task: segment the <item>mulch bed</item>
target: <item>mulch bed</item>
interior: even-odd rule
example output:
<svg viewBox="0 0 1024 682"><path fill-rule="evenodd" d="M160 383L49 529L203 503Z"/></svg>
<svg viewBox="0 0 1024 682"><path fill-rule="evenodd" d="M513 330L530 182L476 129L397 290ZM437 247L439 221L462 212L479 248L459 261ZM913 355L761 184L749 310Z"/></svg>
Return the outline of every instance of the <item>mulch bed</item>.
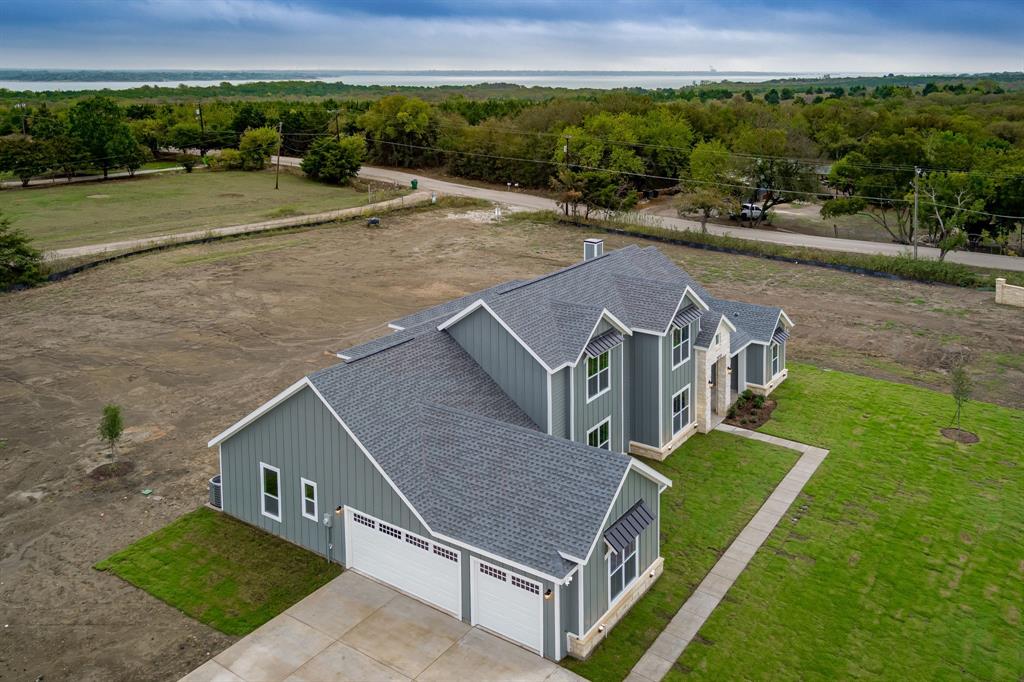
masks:
<svg viewBox="0 0 1024 682"><path fill-rule="evenodd" d="M954 428L944 428L940 430L944 437L957 442L967 444L971 444L979 442L979 437L975 434L965 430Z"/></svg>
<svg viewBox="0 0 1024 682"><path fill-rule="evenodd" d="M89 475L93 480L102 481L124 476L134 470L136 464L131 460L122 460L100 465L90 471Z"/></svg>
<svg viewBox="0 0 1024 682"><path fill-rule="evenodd" d="M735 407L736 411L735 417L725 419L725 423L745 429L755 430L768 421L777 405L777 401L770 399L766 399L761 408L756 408L753 401L741 405L742 401L737 403Z"/></svg>

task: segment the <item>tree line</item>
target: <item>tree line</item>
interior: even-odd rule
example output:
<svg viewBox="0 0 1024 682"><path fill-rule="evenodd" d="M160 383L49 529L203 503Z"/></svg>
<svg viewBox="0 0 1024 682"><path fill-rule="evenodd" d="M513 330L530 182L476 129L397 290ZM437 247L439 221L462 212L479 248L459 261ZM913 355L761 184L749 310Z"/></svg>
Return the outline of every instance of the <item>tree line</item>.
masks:
<svg viewBox="0 0 1024 682"><path fill-rule="evenodd" d="M882 83L870 88L827 81L805 86L777 84L755 95L719 85L691 88L670 98L660 91L612 91L593 96L476 100L458 96L435 102L394 94L375 100L228 100L120 104L102 95L65 107L44 104L0 109L0 169L12 170L12 157L33 146L47 161L22 162L20 174L38 174L43 166L72 174L82 162L99 169L134 166L169 149L198 151L237 149L246 130L280 129L282 154L308 157L314 144L323 158L310 166L332 165L326 177L347 177L344 169L360 162L413 168L442 167L461 177L554 191L568 214L630 209L645 193L666 190L680 193L680 206L687 214L707 217L737 210L740 203L756 203L763 211L748 214L752 223L762 219L774 206L799 199L824 201L824 216L866 214L896 242L934 244L945 250L986 238L1005 242L1024 216L1024 92L1006 92L995 82L925 84L920 88ZM915 184L919 210L913 212Z"/></svg>

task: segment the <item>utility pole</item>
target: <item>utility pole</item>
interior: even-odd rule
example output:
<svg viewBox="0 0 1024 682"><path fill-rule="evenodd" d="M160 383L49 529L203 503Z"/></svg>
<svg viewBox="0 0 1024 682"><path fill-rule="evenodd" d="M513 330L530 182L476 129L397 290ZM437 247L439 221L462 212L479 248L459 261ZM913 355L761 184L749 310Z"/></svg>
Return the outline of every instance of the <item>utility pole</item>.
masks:
<svg viewBox="0 0 1024 682"><path fill-rule="evenodd" d="M914 173L914 197L913 234L912 238L913 248L913 257L916 261L918 257L918 242L919 212L918 208L919 204L919 180L921 169L915 166Z"/></svg>
<svg viewBox="0 0 1024 682"><path fill-rule="evenodd" d="M275 190L279 190L279 181L281 162L281 155L283 144L283 122L279 121L278 125L279 141L277 152L277 163L275 181Z"/></svg>
<svg viewBox="0 0 1024 682"><path fill-rule="evenodd" d="M565 143L563 148L564 154L564 162L568 170L569 162L569 146L571 137L567 135L565 138Z"/></svg>

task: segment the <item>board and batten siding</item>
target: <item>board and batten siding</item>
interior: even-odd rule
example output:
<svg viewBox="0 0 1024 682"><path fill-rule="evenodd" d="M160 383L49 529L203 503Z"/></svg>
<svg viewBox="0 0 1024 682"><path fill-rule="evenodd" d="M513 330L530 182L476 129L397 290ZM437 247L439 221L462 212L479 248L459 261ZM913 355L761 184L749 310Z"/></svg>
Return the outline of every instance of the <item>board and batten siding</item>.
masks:
<svg viewBox="0 0 1024 682"><path fill-rule="evenodd" d="M631 368L629 390L630 413L628 439L640 443L659 448L658 401L659 384L658 379L659 366L658 361L661 337L641 332L634 332L629 350Z"/></svg>
<svg viewBox="0 0 1024 682"><path fill-rule="evenodd" d="M328 531L320 521L325 513L331 514L334 549L331 559L344 563L344 523L333 514L336 507L347 505L415 533L430 536L411 510L363 453L311 389L304 388L220 444L224 512L326 557ZM260 462L280 469L280 523L262 514ZM300 482L303 477L317 484L317 522L303 516Z"/></svg>
<svg viewBox="0 0 1024 682"><path fill-rule="evenodd" d="M619 494L613 504L607 520L598 537L596 546L588 562L581 570L584 612L583 634L590 630L609 608L608 589L608 563L603 532L642 498L655 519L640 535L638 552L638 576L643 574L660 555L659 521L660 517L659 490L658 484L632 469L627 475Z"/></svg>
<svg viewBox="0 0 1024 682"><path fill-rule="evenodd" d="M448 332L460 345L523 411L543 430L547 431L547 372L513 336L485 309L479 308L448 328Z"/></svg>
<svg viewBox="0 0 1024 682"><path fill-rule="evenodd" d="M765 356L767 348L763 345L758 343L751 343L745 348L746 358L746 379L747 383L758 385L762 385L766 384L766 371Z"/></svg>
<svg viewBox="0 0 1024 682"><path fill-rule="evenodd" d="M607 418L611 417L609 434L611 450L618 452L623 451L623 414L622 377L623 345L620 344L609 351L609 390L588 403L587 396L587 358L586 353L572 371L574 387L574 441L587 443L587 432Z"/></svg>
<svg viewBox="0 0 1024 682"><path fill-rule="evenodd" d="M690 335L689 354L686 360L677 368L673 369L672 364L672 344L671 331L664 337L662 345L662 369L663 373L661 409L661 437L658 446L668 443L672 438L672 397L686 386L690 386L689 397L689 422L695 421L694 408L694 395L693 383L695 360L694 341L699 331L698 322L694 321L689 326Z"/></svg>
<svg viewBox="0 0 1024 682"><path fill-rule="evenodd" d="M551 434L563 438L570 439L570 384L569 386L571 368L566 367L551 375L552 389L552 425Z"/></svg>

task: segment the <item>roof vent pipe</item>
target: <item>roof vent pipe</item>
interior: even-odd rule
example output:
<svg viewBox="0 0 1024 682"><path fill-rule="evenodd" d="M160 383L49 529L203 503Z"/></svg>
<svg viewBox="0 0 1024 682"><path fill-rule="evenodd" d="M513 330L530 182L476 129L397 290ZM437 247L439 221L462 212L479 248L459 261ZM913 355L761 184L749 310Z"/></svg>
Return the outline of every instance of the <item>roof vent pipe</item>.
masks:
<svg viewBox="0 0 1024 682"><path fill-rule="evenodd" d="M589 261L604 255L604 239L590 238L585 240L584 241L584 261Z"/></svg>

